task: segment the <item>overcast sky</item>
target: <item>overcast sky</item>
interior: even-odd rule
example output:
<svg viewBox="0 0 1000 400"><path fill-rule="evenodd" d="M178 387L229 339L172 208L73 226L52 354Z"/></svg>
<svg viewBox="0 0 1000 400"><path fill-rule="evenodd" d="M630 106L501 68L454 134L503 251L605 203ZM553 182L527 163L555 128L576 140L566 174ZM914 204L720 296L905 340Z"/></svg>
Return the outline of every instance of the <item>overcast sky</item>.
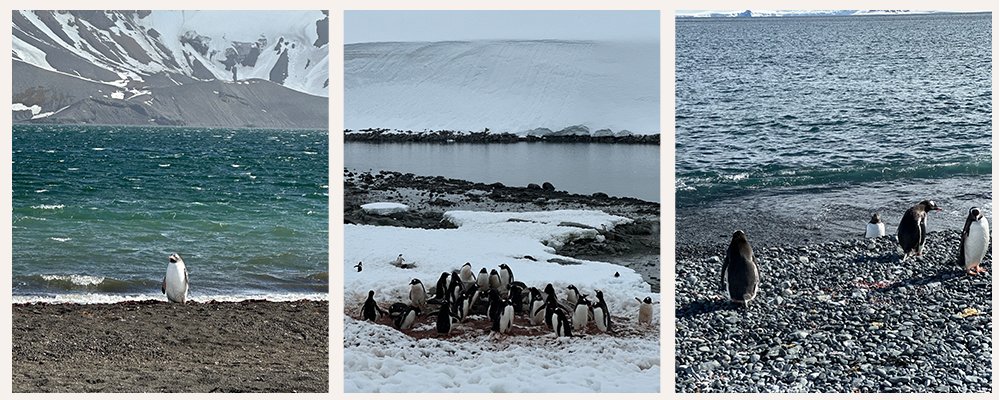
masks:
<svg viewBox="0 0 1000 400"><path fill-rule="evenodd" d="M447 11L345 11L345 43L397 41L450 41L496 39L548 39L571 40L630 40L659 41L659 11Z"/></svg>

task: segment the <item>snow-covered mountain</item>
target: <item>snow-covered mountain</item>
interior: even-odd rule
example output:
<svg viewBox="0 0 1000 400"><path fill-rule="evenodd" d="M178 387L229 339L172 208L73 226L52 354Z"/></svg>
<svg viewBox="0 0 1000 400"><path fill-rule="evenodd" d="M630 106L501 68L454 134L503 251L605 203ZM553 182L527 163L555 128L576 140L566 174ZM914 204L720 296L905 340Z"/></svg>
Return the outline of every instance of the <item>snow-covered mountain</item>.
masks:
<svg viewBox="0 0 1000 400"><path fill-rule="evenodd" d="M397 42L349 44L345 46L345 128L355 130L378 128L421 131L428 130L483 131L519 133L563 132L570 126L576 134L596 133L631 131L637 134L659 134L659 45L655 42L614 42L545 40L523 41L490 41L440 42Z"/></svg>
<svg viewBox="0 0 1000 400"><path fill-rule="evenodd" d="M118 102L118 109L128 109L129 102L146 109L136 115L106 120L97 108L96 115L78 123L122 123L126 120L148 118L146 124L226 126L230 123L204 115L189 121L190 116L175 112L168 117L158 106L157 92L169 91L174 97L188 92L205 93L204 87L213 87L212 95L229 94L240 100L224 108L238 119L266 121L275 117L249 116L280 105L269 104L270 92L280 92L285 105L319 110L325 107L328 95L329 19L326 11L47 11L13 11L14 106L15 120L53 118L82 101L96 100L103 106ZM219 99L191 97L180 100L195 105ZM325 111L316 120L327 120ZM48 84L57 80L68 86ZM252 95L245 87L255 85ZM264 125L282 125L276 120ZM291 105L298 103L316 103L309 105ZM28 86L18 79L32 82Z"/></svg>

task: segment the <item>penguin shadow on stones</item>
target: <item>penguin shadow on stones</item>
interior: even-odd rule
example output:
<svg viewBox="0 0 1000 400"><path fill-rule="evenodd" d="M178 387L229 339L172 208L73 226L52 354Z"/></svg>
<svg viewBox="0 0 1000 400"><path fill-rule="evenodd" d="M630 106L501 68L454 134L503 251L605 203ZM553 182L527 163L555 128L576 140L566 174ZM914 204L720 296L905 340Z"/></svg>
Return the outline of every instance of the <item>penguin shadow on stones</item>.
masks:
<svg viewBox="0 0 1000 400"><path fill-rule="evenodd" d="M951 268L945 267L929 275L918 276L902 280L880 288L875 288L874 291L878 293L888 293L897 290L902 287L926 287L931 284L938 283L944 283L948 281L958 280L968 276L965 272ZM988 264L987 261L984 265Z"/></svg>

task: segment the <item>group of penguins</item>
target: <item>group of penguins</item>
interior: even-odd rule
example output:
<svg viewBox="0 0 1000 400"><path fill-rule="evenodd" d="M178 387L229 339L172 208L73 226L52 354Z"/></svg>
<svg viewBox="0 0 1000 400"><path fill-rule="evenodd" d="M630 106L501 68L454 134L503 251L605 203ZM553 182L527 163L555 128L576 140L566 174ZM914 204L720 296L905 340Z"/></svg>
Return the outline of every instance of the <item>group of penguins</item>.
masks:
<svg viewBox="0 0 1000 400"><path fill-rule="evenodd" d="M361 315L364 320L374 321L387 314L392 318L393 324L397 329L408 330L413 327L417 319L430 304L439 305L438 309L427 314L436 316L436 330L439 335L450 335L456 323L463 322L471 315L485 313L492 323L491 331L507 335L512 329L515 314L527 314L530 325L539 325L543 323L553 330L557 337L570 337L586 328L588 321L593 320L599 331L614 333L611 316L602 291L595 290L596 304L587 298L589 294L581 294L574 285L569 285L565 303L560 302L551 283L547 284L542 291L535 287L528 288L523 282L515 281L513 273L508 265L502 264L489 272L483 267L477 275L473 275L471 263L465 263L458 271L442 272L430 299L421 281L415 278L409 283L409 304L398 302L391 305L387 311L383 310L374 299L375 293L372 289L362 307ZM653 303L650 297L640 300L639 323L651 324Z"/></svg>
<svg viewBox="0 0 1000 400"><path fill-rule="evenodd" d="M754 299L759 288L759 275L751 247L744 232L738 229L733 235L723 261L720 288L733 303L747 307L749 302ZM969 211L961 236L958 253L957 264L965 268L966 273L972 275L988 271L979 266L988 251L990 241L989 222L978 208L973 207ZM897 241L903 252L902 262L906 260L909 255L922 256L927 233L926 221L929 212L943 210L930 200L925 200L906 210L897 228ZM871 238L885 236L885 227L876 212L867 226L866 237Z"/></svg>

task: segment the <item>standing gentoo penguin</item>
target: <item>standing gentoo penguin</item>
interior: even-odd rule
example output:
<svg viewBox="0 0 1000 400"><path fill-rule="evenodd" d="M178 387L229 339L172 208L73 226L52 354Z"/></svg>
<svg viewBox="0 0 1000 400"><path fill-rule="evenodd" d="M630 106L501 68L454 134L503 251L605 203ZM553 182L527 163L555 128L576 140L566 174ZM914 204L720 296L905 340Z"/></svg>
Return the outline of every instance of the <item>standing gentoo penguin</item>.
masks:
<svg viewBox="0 0 1000 400"><path fill-rule="evenodd" d="M651 324L652 320L652 301L650 297L647 297L643 300L639 300L637 296L635 299L640 302L640 306L639 310L638 321L640 323Z"/></svg>
<svg viewBox="0 0 1000 400"><path fill-rule="evenodd" d="M362 316L364 320L376 321L377 317L387 313L379 307L373 297L375 293L373 290L369 290L368 297L363 305L362 310Z"/></svg>
<svg viewBox="0 0 1000 400"><path fill-rule="evenodd" d="M445 299L437 313L436 330L439 335L449 335L454 325L455 319L451 311L451 305L449 301Z"/></svg>
<svg viewBox="0 0 1000 400"><path fill-rule="evenodd" d="M514 308L515 313L523 313L523 296L522 289L520 286L510 285L508 293L508 298Z"/></svg>
<svg viewBox="0 0 1000 400"><path fill-rule="evenodd" d="M589 318L590 309L591 305L585 293L579 297L572 318L573 330L580 331L585 328Z"/></svg>
<svg viewBox="0 0 1000 400"><path fill-rule="evenodd" d="M439 301L446 299L448 296L448 290L450 274L447 272L442 272L442 273L437 282L435 287L434 300Z"/></svg>
<svg viewBox="0 0 1000 400"><path fill-rule="evenodd" d="M185 303L188 292L189 283L187 271L184 262L179 255L175 253L169 256L167 270L161 286L161 292L167 295L167 299L171 302Z"/></svg>
<svg viewBox="0 0 1000 400"><path fill-rule="evenodd" d="M979 265L987 253L990 241L989 224L987 220L983 215L978 208L973 207L970 210L962 232L958 258L958 264L965 268L967 274L975 275L981 272L988 272Z"/></svg>
<svg viewBox="0 0 1000 400"><path fill-rule="evenodd" d="M453 271L450 279L448 285L448 296L449 300L453 303L459 303L464 289L459 273Z"/></svg>
<svg viewBox="0 0 1000 400"><path fill-rule="evenodd" d="M489 276L489 288L499 290L501 289L501 277L496 269L491 269Z"/></svg>
<svg viewBox="0 0 1000 400"><path fill-rule="evenodd" d="M926 225L927 213L932 210L942 210L932 200L924 200L907 210L903 216L897 228L897 239L903 251L903 256L902 261L904 261L912 251L917 256L922 256L922 250L925 242L927 230Z"/></svg>
<svg viewBox="0 0 1000 400"><path fill-rule="evenodd" d="M549 322L554 330L557 337L565 336L570 337L572 336L572 326L565 313L559 306L553 306L554 310L551 315Z"/></svg>
<svg viewBox="0 0 1000 400"><path fill-rule="evenodd" d="M514 314L514 307L509 300L504 300L503 303L504 306L498 323L499 327L499 332L505 334L509 332L511 328Z"/></svg>
<svg viewBox="0 0 1000 400"><path fill-rule="evenodd" d="M473 276L471 264L467 262L460 269L459 275L463 284L467 285L475 282L475 277Z"/></svg>
<svg viewBox="0 0 1000 400"><path fill-rule="evenodd" d="M567 294L567 302L571 307L575 307L579 301L580 295L579 291L575 286L571 284L566 288L570 291Z"/></svg>
<svg viewBox="0 0 1000 400"><path fill-rule="evenodd" d="M490 289L488 296L489 302L487 310L487 314L492 324L492 331L499 331L499 324L502 312L505 307L500 297L499 292L495 289Z"/></svg>
<svg viewBox="0 0 1000 400"><path fill-rule="evenodd" d="M866 238L872 238L881 237L885 235L885 225L881 220L878 213L874 213L871 219L866 228Z"/></svg>
<svg viewBox="0 0 1000 400"><path fill-rule="evenodd" d="M545 301L541 292L536 287L531 287L529 290L530 303L529 301L529 317L531 325L538 325L542 323L545 314L539 313L545 305Z"/></svg>
<svg viewBox="0 0 1000 400"><path fill-rule="evenodd" d="M485 292L489 290L489 275L485 267L482 267L477 277L476 283L480 290L481 291Z"/></svg>
<svg viewBox="0 0 1000 400"><path fill-rule="evenodd" d="M411 280L409 290L409 298L411 305L417 307L422 308L426 307L427 302L426 295L426 291L422 283L419 279L415 278Z"/></svg>
<svg viewBox="0 0 1000 400"><path fill-rule="evenodd" d="M513 281L514 283L512 270L510 268L507 264L502 264L498 267L500 268L499 274L500 272L501 288L504 290L508 290Z"/></svg>
<svg viewBox="0 0 1000 400"><path fill-rule="evenodd" d="M595 324L601 332L608 332L611 328L611 318L607 304L604 299L603 292L599 290L596 291L596 296L598 300L597 304L595 304L593 309Z"/></svg>
<svg viewBox="0 0 1000 400"><path fill-rule="evenodd" d="M759 276L752 249L743 231L738 230L734 233L726 254L722 268L720 286L724 293L735 303L745 306L756 296L759 286Z"/></svg>

